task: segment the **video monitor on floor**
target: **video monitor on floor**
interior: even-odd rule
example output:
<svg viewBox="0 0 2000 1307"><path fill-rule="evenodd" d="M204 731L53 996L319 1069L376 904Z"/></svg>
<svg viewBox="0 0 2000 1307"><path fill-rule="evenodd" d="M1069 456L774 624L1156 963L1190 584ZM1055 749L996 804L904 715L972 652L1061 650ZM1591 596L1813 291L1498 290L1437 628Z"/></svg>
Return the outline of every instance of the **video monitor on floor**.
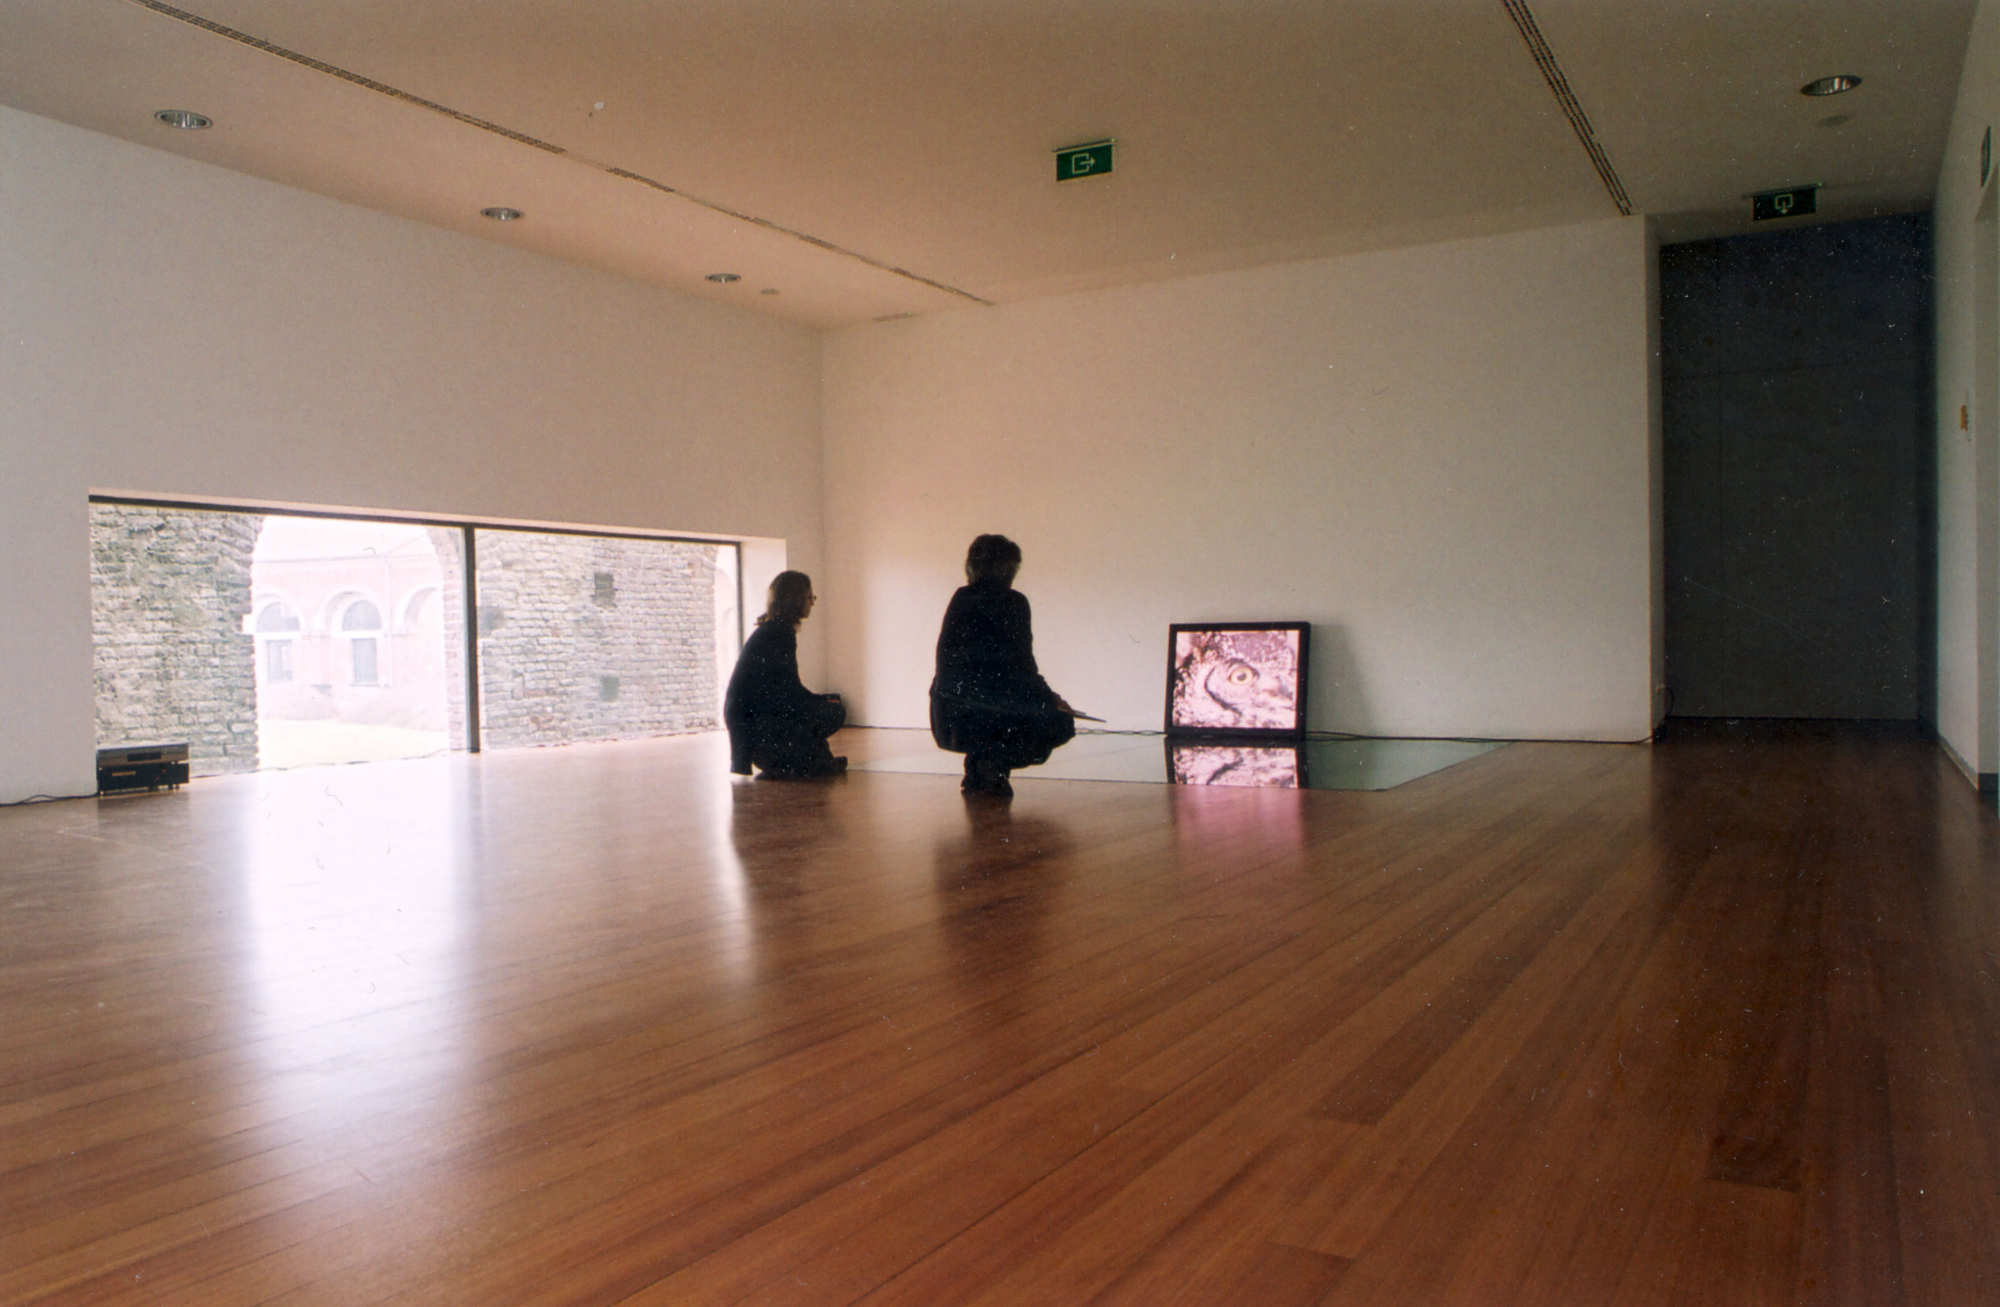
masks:
<svg viewBox="0 0 2000 1307"><path fill-rule="evenodd" d="M1168 780L1178 785L1210 785L1292 789L1307 787L1304 749L1292 746L1256 746L1168 741Z"/></svg>
<svg viewBox="0 0 2000 1307"><path fill-rule="evenodd" d="M1177 738L1226 739L1242 743L1297 738L1306 731L1306 702L1310 625L1303 622L1175 624L1170 627L1166 714L1166 733Z"/></svg>

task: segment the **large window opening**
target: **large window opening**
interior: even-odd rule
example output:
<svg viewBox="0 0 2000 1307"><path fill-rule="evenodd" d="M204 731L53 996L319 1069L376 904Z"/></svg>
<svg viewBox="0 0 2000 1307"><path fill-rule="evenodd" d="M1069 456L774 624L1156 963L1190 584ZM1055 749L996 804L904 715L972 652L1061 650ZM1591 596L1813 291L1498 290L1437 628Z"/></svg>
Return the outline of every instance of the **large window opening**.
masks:
<svg viewBox="0 0 2000 1307"><path fill-rule="evenodd" d="M188 741L194 774L416 757L451 749L546 745L714 730L720 727L721 681L740 639L737 547L709 542L107 502L92 502L91 519L98 734L100 747Z"/></svg>
<svg viewBox="0 0 2000 1307"><path fill-rule="evenodd" d="M462 682L446 662L442 625L385 620L443 585L443 570L455 557L450 531L408 524L270 515L263 519L252 561L252 588L262 655L258 660L257 709L260 766L281 767L425 756L449 748L449 700L462 692Z"/></svg>
<svg viewBox="0 0 2000 1307"><path fill-rule="evenodd" d="M475 531L478 654L482 738L491 748L559 744L716 730L720 727L716 593L719 581L734 586L734 569L718 565L723 546L683 541L491 529Z"/></svg>

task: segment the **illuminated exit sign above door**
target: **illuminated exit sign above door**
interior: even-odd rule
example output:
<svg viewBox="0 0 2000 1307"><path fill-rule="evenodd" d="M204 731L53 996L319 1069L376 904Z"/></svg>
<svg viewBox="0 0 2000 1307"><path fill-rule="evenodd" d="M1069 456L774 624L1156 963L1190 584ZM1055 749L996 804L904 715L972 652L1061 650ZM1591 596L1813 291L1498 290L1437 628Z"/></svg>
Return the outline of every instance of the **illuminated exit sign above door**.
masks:
<svg viewBox="0 0 2000 1307"><path fill-rule="evenodd" d="M1056 151L1057 181L1062 182L1109 174L1113 171L1113 154L1115 142L1110 139L1087 144L1065 147Z"/></svg>
<svg viewBox="0 0 2000 1307"><path fill-rule="evenodd" d="M1816 212L1817 185L1753 195L1753 221L1763 221L1781 218L1811 215Z"/></svg>

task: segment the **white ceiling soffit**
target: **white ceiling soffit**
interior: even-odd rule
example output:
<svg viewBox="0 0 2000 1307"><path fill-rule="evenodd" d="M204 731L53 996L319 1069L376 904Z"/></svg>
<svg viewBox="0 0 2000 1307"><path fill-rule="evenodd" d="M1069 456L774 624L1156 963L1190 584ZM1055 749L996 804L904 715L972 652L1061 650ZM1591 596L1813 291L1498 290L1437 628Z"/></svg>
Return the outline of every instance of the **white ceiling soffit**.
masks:
<svg viewBox="0 0 2000 1307"><path fill-rule="evenodd" d="M1948 122L1973 0L1782 0L1734 4L1612 0L608 0L0 0L0 103L336 198L821 327L1163 277L1600 218L1631 210L1659 215L1668 240L1745 230L1750 191L1821 182L1821 221L1927 207ZM1120 142L1113 176L1058 185L1052 150L1107 136ZM1826 100L1799 95L1803 82L1834 72L1861 74L1861 89ZM207 132L173 131L150 117L159 108L193 109L216 121ZM504 227L478 215L494 204L529 215Z"/></svg>
<svg viewBox="0 0 2000 1307"><path fill-rule="evenodd" d="M1759 3L1678 0L1614 3L1607 0L1533 0L1535 14L1608 148L1637 211L1659 215L1663 240L1687 240L1750 230L1748 195L1798 185L1821 184L1817 221L1828 222L1929 209L1934 194L1974 8L1970 0L1763 0ZM1799 89L1814 79L1835 74L1859 75L1861 88L1835 97L1808 97Z"/></svg>

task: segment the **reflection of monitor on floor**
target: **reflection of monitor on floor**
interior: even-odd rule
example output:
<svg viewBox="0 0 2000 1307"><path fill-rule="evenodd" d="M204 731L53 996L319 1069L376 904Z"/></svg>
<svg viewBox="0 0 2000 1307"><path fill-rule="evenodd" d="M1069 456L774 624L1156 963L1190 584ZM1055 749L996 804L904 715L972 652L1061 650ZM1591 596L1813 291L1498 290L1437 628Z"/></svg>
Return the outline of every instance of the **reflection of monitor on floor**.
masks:
<svg viewBox="0 0 2000 1307"><path fill-rule="evenodd" d="M1305 750L1295 746L1249 746L1207 743L1187 743L1169 739L1167 746L1168 777L1171 783L1187 785L1218 785L1294 789L1307 787Z"/></svg>
<svg viewBox="0 0 2000 1307"><path fill-rule="evenodd" d="M1306 731L1306 701L1310 624L1302 622L1175 624L1170 627L1165 731L1173 737L1232 741L1238 743L1295 739Z"/></svg>

